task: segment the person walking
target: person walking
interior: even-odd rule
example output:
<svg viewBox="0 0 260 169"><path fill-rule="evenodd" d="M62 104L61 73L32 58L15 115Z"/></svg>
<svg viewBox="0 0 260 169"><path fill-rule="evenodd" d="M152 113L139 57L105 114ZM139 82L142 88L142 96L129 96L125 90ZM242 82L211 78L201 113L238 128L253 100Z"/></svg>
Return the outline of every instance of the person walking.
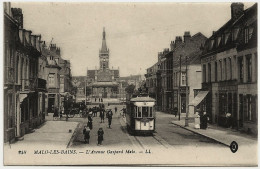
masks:
<svg viewBox="0 0 260 169"><path fill-rule="evenodd" d="M88 116L88 126L90 129L91 131L93 128L92 120L93 121L90 113Z"/></svg>
<svg viewBox="0 0 260 169"><path fill-rule="evenodd" d="M90 134L90 128L86 126L85 125L83 130L84 140L85 144L89 144Z"/></svg>
<svg viewBox="0 0 260 169"><path fill-rule="evenodd" d="M117 107L115 107L115 115L117 112Z"/></svg>
<svg viewBox="0 0 260 169"><path fill-rule="evenodd" d="M101 123L104 123L105 110L103 109L101 109L100 112Z"/></svg>
<svg viewBox="0 0 260 169"><path fill-rule="evenodd" d="M99 128L98 133L97 131L98 137L98 145L102 145L103 138L104 132L102 128Z"/></svg>
<svg viewBox="0 0 260 169"><path fill-rule="evenodd" d="M108 122L109 128L111 128L112 118L113 114L110 108L107 113Z"/></svg>

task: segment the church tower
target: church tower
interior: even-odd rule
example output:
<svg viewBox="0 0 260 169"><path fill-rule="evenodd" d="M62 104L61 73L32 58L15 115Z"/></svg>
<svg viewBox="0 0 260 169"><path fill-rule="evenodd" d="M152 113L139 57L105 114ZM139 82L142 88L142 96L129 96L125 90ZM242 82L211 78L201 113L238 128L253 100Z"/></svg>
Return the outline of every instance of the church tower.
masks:
<svg viewBox="0 0 260 169"><path fill-rule="evenodd" d="M103 70L105 69L109 69L109 49L107 48L106 41L106 35L105 28L103 28L103 36L101 50L99 51L100 67L101 71L103 68Z"/></svg>

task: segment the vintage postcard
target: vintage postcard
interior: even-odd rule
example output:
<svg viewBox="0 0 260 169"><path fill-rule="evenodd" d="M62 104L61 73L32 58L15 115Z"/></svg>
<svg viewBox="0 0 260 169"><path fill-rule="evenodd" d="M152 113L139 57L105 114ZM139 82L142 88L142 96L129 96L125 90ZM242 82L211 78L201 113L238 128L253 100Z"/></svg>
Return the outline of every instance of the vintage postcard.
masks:
<svg viewBox="0 0 260 169"><path fill-rule="evenodd" d="M257 33L258 7L256 2L187 3L167 2L18 2L3 2L3 105L4 165L54 165L121 166L258 166L258 105L257 84L258 70Z"/></svg>

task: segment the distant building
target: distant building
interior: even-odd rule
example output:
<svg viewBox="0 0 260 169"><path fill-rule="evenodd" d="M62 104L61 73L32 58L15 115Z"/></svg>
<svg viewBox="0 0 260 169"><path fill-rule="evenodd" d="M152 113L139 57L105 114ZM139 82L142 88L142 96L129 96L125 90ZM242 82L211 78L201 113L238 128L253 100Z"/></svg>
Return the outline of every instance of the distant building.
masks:
<svg viewBox="0 0 260 169"><path fill-rule="evenodd" d="M157 85L157 75L158 67L158 63L155 63L155 64L147 69L147 73L145 74L146 80L146 87L148 88L148 92L149 96L156 99Z"/></svg>
<svg viewBox="0 0 260 169"><path fill-rule="evenodd" d="M144 78L142 75L129 75L131 76L122 77L118 78L117 81L119 85L119 89L118 98L120 98L125 99L126 97L126 93L125 88L129 85L134 85L136 90L141 87L142 82Z"/></svg>
<svg viewBox="0 0 260 169"><path fill-rule="evenodd" d="M205 99L203 106L202 105L203 111L207 112L211 119L212 123L216 123L222 126L226 126L226 114L230 112L232 119L232 125L233 127L257 134L258 122L258 111L257 78L257 62L258 58L257 49L257 4L255 4L251 7L245 10L244 9L244 3L232 3L231 8L231 19L226 23L208 39L205 45L203 53L201 57L202 75L202 89L209 92Z"/></svg>
<svg viewBox="0 0 260 169"><path fill-rule="evenodd" d="M99 52L99 57L100 65L99 69L92 70L88 70L87 73L87 80L89 84L90 82L90 86L92 89L92 96L95 97L102 97L104 98L117 97L118 93L118 85L117 80L119 77L119 70L117 69L110 69L109 66L109 49L107 48L106 41L106 35L105 30L104 28L103 33L102 46L100 51Z"/></svg>
<svg viewBox="0 0 260 169"><path fill-rule="evenodd" d="M72 79L72 85L77 88L76 98L76 102L80 102L85 101L86 97L85 92L85 87L87 86L86 81L86 76L73 76Z"/></svg>
<svg viewBox="0 0 260 169"><path fill-rule="evenodd" d="M49 49L45 46L42 51L42 53L47 59L48 65L47 63L46 70L47 85L48 95L45 102L49 103L46 105L47 112L54 112L54 108L60 108L61 97L60 94L60 72L61 68L58 63L58 59L60 58L60 53L59 49L57 49L55 44L51 44Z"/></svg>

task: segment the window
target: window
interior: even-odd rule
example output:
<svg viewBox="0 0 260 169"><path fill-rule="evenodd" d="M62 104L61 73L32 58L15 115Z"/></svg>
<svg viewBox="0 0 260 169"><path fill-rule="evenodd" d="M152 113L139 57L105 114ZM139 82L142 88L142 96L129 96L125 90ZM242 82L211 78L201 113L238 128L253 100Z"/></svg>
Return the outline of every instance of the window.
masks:
<svg viewBox="0 0 260 169"><path fill-rule="evenodd" d="M141 111L141 107L137 107L138 110L137 117L142 117Z"/></svg>
<svg viewBox="0 0 260 169"><path fill-rule="evenodd" d="M211 65L212 64L208 63L208 82L211 82Z"/></svg>
<svg viewBox="0 0 260 169"><path fill-rule="evenodd" d="M239 73L238 71L239 75L239 81L242 82L243 82L243 75L244 77L243 73L244 69L243 71L243 59L241 56L239 59L238 57L238 62L239 66L238 64L239 70L238 68Z"/></svg>
<svg viewBox="0 0 260 169"><path fill-rule="evenodd" d="M150 109L149 113L149 117L153 117L153 107L148 108Z"/></svg>
<svg viewBox="0 0 260 169"><path fill-rule="evenodd" d="M246 56L246 60L247 74L247 82L251 82L252 80L252 59L251 54Z"/></svg>
<svg viewBox="0 0 260 169"><path fill-rule="evenodd" d="M16 83L18 83L19 79L19 55L17 55L16 68Z"/></svg>
<svg viewBox="0 0 260 169"><path fill-rule="evenodd" d="M222 81L222 62L223 61L219 60L220 73L220 81Z"/></svg>
<svg viewBox="0 0 260 169"><path fill-rule="evenodd" d="M186 72L182 72L181 75L181 84L182 86L186 85Z"/></svg>
<svg viewBox="0 0 260 169"><path fill-rule="evenodd" d="M55 83L54 74L49 74L48 80L49 86L50 87L55 87Z"/></svg>
<svg viewBox="0 0 260 169"><path fill-rule="evenodd" d="M203 68L203 82L206 82L206 65L204 63Z"/></svg>
<svg viewBox="0 0 260 169"><path fill-rule="evenodd" d="M232 61L230 56L228 60L230 61L228 62L229 64L228 68L229 66L229 76L230 74L229 79L232 80Z"/></svg>
<svg viewBox="0 0 260 169"><path fill-rule="evenodd" d="M218 67L217 62L215 62L215 82L217 82L218 76L218 70L217 65Z"/></svg>
<svg viewBox="0 0 260 169"><path fill-rule="evenodd" d="M148 107L142 107L142 117L148 117L149 113L148 115Z"/></svg>
<svg viewBox="0 0 260 169"><path fill-rule="evenodd" d="M227 80L227 75L228 73L227 69L227 65L226 61L227 62L225 57L224 62L224 70L223 71L224 75L224 79L222 80Z"/></svg>
<svg viewBox="0 0 260 169"><path fill-rule="evenodd" d="M247 43L248 43L252 36L253 32L253 28L248 28L248 27L244 29L244 42Z"/></svg>
<svg viewBox="0 0 260 169"><path fill-rule="evenodd" d="M247 95L247 121L252 121L252 100L251 95Z"/></svg>

